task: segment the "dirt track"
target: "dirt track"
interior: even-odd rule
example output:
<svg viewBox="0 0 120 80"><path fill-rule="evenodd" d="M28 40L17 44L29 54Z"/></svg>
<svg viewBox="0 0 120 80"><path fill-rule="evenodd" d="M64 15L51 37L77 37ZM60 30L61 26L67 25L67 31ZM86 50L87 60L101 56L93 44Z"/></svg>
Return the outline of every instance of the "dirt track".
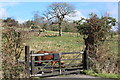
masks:
<svg viewBox="0 0 120 80"><path fill-rule="evenodd" d="M60 76L48 77L49 78L99 78L97 77L87 75L79 74L73 74L71 75L66 75Z"/></svg>
<svg viewBox="0 0 120 80"><path fill-rule="evenodd" d="M61 80L70 80L68 79L72 80L74 79L77 80L119 80L117 79L110 79L97 77L87 75L81 74L71 74L73 75L69 75L59 76L49 77L46 79L50 78L48 79L54 78L58 78ZM62 79L60 79L61 77Z"/></svg>
<svg viewBox="0 0 120 80"><path fill-rule="evenodd" d="M2 71L0 71L0 79L2 79Z"/></svg>

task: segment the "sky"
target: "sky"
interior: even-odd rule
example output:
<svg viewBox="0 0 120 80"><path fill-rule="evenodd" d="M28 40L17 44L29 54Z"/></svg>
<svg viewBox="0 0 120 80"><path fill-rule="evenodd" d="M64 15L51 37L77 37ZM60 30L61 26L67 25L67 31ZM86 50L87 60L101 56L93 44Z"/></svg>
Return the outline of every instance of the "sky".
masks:
<svg viewBox="0 0 120 80"><path fill-rule="evenodd" d="M34 11L39 11L40 15L41 15L41 17L44 12L52 2L0 2L0 18L4 19L8 17L11 17L19 21L19 23L22 23L27 20L31 20L33 19L33 15ZM88 18L88 14L92 12L96 13L99 16L101 16L105 14L105 12L108 12L110 15L111 16L117 19L118 19L118 2L66 2L69 4L73 5L75 8L76 14L74 14L78 16L72 17L69 19L74 20L78 20L82 17Z"/></svg>

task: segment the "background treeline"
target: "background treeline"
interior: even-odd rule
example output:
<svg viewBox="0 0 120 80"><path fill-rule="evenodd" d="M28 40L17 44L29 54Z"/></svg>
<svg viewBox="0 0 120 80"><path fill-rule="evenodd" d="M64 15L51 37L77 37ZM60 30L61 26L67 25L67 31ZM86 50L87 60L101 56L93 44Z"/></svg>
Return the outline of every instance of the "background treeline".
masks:
<svg viewBox="0 0 120 80"><path fill-rule="evenodd" d="M24 22L25 23L20 23L16 20L12 18L9 17L9 18L3 20L1 19L3 22L3 27L8 26L9 27L20 28L35 29L43 29L53 31L59 31L59 27L58 24L48 24L50 25L43 23L37 23L33 20L29 20ZM73 32L77 33L78 31L77 27L75 26L77 25L72 22L67 21L63 21L62 25L63 29L62 28L63 32ZM111 34L113 34L110 36L115 35L119 32L118 30L120 29L115 30L117 31L111 30Z"/></svg>

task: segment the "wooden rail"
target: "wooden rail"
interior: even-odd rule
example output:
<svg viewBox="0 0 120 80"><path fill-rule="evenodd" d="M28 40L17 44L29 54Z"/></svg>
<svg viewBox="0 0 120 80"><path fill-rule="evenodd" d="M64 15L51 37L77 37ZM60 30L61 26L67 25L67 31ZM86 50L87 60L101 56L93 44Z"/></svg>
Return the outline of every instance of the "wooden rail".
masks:
<svg viewBox="0 0 120 80"><path fill-rule="evenodd" d="M38 56L42 56L53 55L53 53L50 54L50 53L39 54L36 53L29 55L33 57Z"/></svg>
<svg viewBox="0 0 120 80"><path fill-rule="evenodd" d="M83 52L64 52L60 54L83 54L85 52L81 51Z"/></svg>
<svg viewBox="0 0 120 80"><path fill-rule="evenodd" d="M60 55L65 54L83 54L85 52L64 52L62 53L47 53L39 54L35 53L30 55L31 56L44 56L56 54L62 54Z"/></svg>

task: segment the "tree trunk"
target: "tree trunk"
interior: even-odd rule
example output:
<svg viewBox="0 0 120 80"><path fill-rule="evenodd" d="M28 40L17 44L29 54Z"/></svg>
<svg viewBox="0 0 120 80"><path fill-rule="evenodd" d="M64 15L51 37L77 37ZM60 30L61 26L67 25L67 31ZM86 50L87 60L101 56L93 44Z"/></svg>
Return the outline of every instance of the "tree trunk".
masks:
<svg viewBox="0 0 120 80"><path fill-rule="evenodd" d="M62 36L62 30L61 23L59 23L59 36Z"/></svg>
<svg viewBox="0 0 120 80"><path fill-rule="evenodd" d="M88 38L83 38L85 43L86 48L84 49L88 50L90 55L97 54L95 52L96 50L94 49L96 49L94 45L95 44L94 41L94 37L90 36L86 37ZM95 56L94 55L94 57L95 57Z"/></svg>

